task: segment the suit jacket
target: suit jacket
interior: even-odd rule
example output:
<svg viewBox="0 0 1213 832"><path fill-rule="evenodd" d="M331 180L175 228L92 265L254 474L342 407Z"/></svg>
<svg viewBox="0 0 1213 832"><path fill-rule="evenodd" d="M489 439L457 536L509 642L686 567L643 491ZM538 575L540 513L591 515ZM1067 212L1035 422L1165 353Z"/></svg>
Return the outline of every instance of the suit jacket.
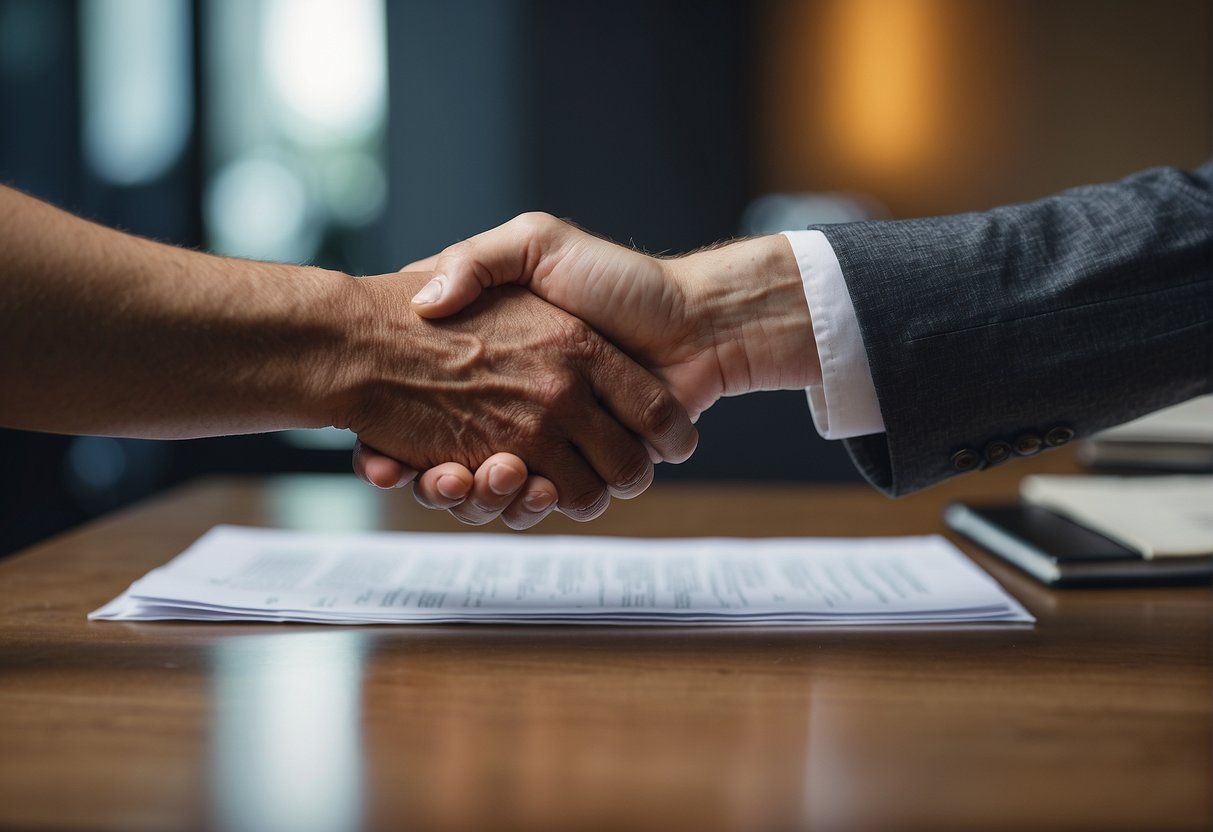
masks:
<svg viewBox="0 0 1213 832"><path fill-rule="evenodd" d="M983 468L1058 445L1213 390L1213 161L1193 173L1167 167L1148 170L1117 183L1077 188L1040 201L948 217L819 226L835 249L859 321L886 433L845 440L852 458L872 484L892 495L905 494L961 472Z"/></svg>

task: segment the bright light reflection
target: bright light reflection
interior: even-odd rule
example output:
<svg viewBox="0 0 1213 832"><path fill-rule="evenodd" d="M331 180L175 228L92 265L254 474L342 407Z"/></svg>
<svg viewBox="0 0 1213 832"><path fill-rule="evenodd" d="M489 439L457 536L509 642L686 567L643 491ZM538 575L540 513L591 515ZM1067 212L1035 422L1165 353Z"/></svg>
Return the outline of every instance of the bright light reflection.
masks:
<svg viewBox="0 0 1213 832"><path fill-rule="evenodd" d="M206 221L216 249L225 254L255 259L283 262L305 262L314 254L318 241L306 186L294 170L273 158L245 157L228 164L217 173L208 190L204 207Z"/></svg>
<svg viewBox="0 0 1213 832"><path fill-rule="evenodd" d="M379 127L385 110L386 88L385 24L382 0L268 0L263 21L264 60L270 85L286 108L286 113L304 132L312 132L319 141L363 138Z"/></svg>
<svg viewBox="0 0 1213 832"><path fill-rule="evenodd" d="M383 519L380 512L381 504L376 491L349 475L314 476L288 477L274 481L268 495L270 516L273 525L289 528L322 531L347 530L375 530L383 527Z"/></svg>
<svg viewBox="0 0 1213 832"><path fill-rule="evenodd" d="M212 772L219 827L236 832L338 832L360 828L362 819L361 684L364 634L348 632L308 633L235 638L221 642L215 653L216 704Z"/></svg>
<svg viewBox="0 0 1213 832"><path fill-rule="evenodd" d="M93 0L80 4L81 57L84 154L90 166L100 176L122 186L152 181L165 173L182 154L192 128L193 102L191 76L191 21L189 0Z"/></svg>

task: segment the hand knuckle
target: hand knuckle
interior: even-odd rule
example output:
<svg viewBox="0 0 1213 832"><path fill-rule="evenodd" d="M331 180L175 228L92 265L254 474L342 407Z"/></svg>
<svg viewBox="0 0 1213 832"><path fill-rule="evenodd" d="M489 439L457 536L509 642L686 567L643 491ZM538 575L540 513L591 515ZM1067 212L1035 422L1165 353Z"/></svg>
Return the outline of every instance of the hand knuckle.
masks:
<svg viewBox="0 0 1213 832"><path fill-rule="evenodd" d="M601 354L603 339L582 320L570 316L564 323L562 338L566 353L576 359L588 362L593 361Z"/></svg>
<svg viewBox="0 0 1213 832"><path fill-rule="evenodd" d="M659 389L653 392L641 414L641 425L644 430L651 434L661 435L668 431L672 425L676 416L678 408L673 396L667 390Z"/></svg>
<svg viewBox="0 0 1213 832"><path fill-rule="evenodd" d="M532 235L539 235L551 229L559 221L549 213L541 211L530 211L517 215L513 222L525 233Z"/></svg>
<svg viewBox="0 0 1213 832"><path fill-rule="evenodd" d="M551 455L561 451L562 447L558 440L560 434L556 427L558 420L551 409L553 402L559 401L559 395L554 392L546 392L530 402L521 403L518 409L519 414L510 428L512 444L511 451L526 461L529 470L533 473L537 464Z"/></svg>
<svg viewBox="0 0 1213 832"><path fill-rule="evenodd" d="M554 412L561 412L568 408L576 399L578 394L578 386L569 374L561 373L549 373L538 380L535 395L536 402L542 408L542 413L529 416L528 421L537 429L546 429L548 421L548 415Z"/></svg>

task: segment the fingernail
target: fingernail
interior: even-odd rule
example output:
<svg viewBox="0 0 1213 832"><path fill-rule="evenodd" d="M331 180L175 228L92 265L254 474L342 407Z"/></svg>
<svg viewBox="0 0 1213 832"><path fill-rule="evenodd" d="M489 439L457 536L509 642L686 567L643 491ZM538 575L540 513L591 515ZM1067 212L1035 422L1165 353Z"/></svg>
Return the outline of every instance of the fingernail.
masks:
<svg viewBox="0 0 1213 832"><path fill-rule="evenodd" d="M436 275L411 299L414 304L425 305L434 303L440 300L443 294L446 282L445 276L441 275Z"/></svg>
<svg viewBox="0 0 1213 832"><path fill-rule="evenodd" d="M496 495L505 496L513 493L522 483L523 479L516 470L506 465L496 464L490 468L488 476L489 487Z"/></svg>
<svg viewBox="0 0 1213 832"><path fill-rule="evenodd" d="M439 493L443 496L449 499L461 499L466 496L467 490L462 480L455 476L450 474L439 477L436 486Z"/></svg>
<svg viewBox="0 0 1213 832"><path fill-rule="evenodd" d="M531 491L526 494L524 498L524 504L527 509L536 513L546 510L552 503L551 497L548 493L540 491Z"/></svg>

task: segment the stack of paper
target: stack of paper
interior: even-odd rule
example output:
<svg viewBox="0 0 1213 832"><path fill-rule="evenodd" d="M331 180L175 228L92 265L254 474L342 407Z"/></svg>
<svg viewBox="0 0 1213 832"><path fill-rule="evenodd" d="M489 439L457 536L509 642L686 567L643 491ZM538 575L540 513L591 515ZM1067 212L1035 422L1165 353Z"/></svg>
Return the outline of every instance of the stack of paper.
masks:
<svg viewBox="0 0 1213 832"><path fill-rule="evenodd" d="M763 624L836 625L979 622L1032 622L1032 617L995 582L940 536L850 539L631 539L610 537L387 533L329 534L220 526L211 530L177 558L147 575L89 618L119 620L165 619L314 622L344 624L448 622L598 624Z"/></svg>

